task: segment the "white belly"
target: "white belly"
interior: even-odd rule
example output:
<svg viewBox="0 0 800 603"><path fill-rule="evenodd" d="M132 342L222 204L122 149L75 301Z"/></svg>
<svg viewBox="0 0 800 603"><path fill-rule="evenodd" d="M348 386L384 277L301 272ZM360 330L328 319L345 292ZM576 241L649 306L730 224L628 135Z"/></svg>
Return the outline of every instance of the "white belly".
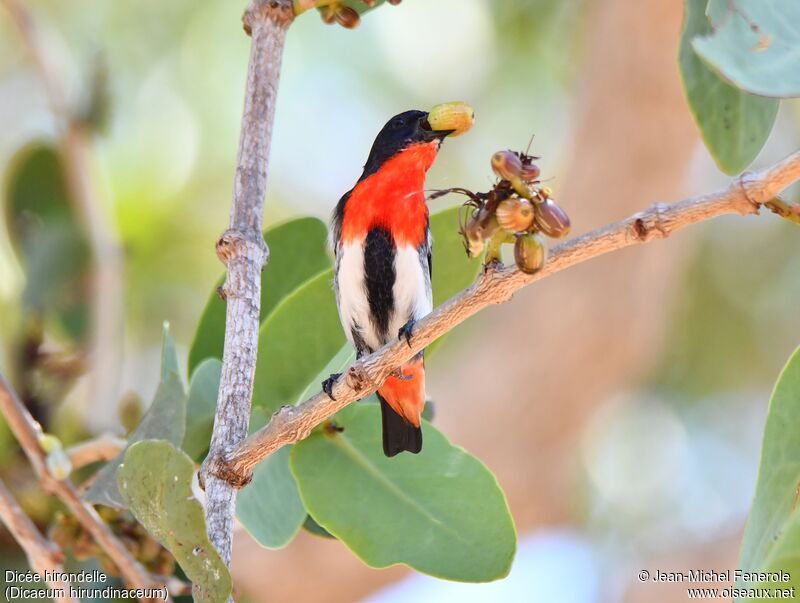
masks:
<svg viewBox="0 0 800 603"><path fill-rule="evenodd" d="M370 349L374 350L380 347L380 343L375 336L370 317L369 305L365 280L364 259L363 245L359 243L353 243L340 246L337 256L337 302L340 319L347 338L355 346L352 330L357 327L364 342Z"/></svg>
<svg viewBox="0 0 800 603"><path fill-rule="evenodd" d="M358 349L358 344L354 340L353 329L357 328L359 337L370 350L374 351L396 336L400 328L412 319L419 320L432 310L432 298L428 267L420 262L419 250L411 246L404 246L397 249L394 260L395 279L392 291L394 306L390 315L388 332L384 335L377 332L371 316L365 279L364 250L362 244L353 243L340 246L337 256L337 303L341 322L348 340Z"/></svg>
<svg viewBox="0 0 800 603"><path fill-rule="evenodd" d="M421 264L419 250L411 246L404 246L397 249L394 262L395 272L395 281L393 286L394 306L394 311L390 318L389 337L396 337L398 330L410 320L418 320L431 312L432 308L432 296L428 266Z"/></svg>

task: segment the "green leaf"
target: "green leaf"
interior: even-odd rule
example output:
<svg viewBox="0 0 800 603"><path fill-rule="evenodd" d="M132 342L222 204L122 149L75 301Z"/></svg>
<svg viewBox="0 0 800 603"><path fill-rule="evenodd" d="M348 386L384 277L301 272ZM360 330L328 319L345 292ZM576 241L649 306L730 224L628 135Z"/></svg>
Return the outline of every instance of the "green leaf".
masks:
<svg viewBox="0 0 800 603"><path fill-rule="evenodd" d="M326 530L315 521L314 518L309 515L307 515L303 524L303 529L310 533L315 535L321 537L328 539L335 539L335 537Z"/></svg>
<svg viewBox="0 0 800 603"><path fill-rule="evenodd" d="M481 261L476 258L467 258L462 237L459 233L459 213L463 209L459 206L431 214L430 223L433 241L433 304L435 308L463 289L470 286L481 269Z"/></svg>
<svg viewBox="0 0 800 603"><path fill-rule="evenodd" d="M705 15L706 0L685 0L685 13L679 53L679 66L688 103L706 146L721 170L729 174L738 173L749 165L766 142L777 114L778 101L756 96L740 90L724 81L699 59L692 47L692 40L711 31L711 27Z"/></svg>
<svg viewBox="0 0 800 603"><path fill-rule="evenodd" d="M345 430L331 435L320 429L293 447L291 465L304 504L319 525L343 542L368 565L381 568L400 563L441 578L470 582L480 582L503 578L509 571L516 547L516 534L504 496L491 472L478 460L450 442L430 424L424 424L425 444L420 455L405 454L389 459L382 452L380 411L377 405L360 403L348 407L336 415L336 423Z"/></svg>
<svg viewBox="0 0 800 603"><path fill-rule="evenodd" d="M295 405L302 403L307 399L321 390L322 382L335 373L341 373L356 360L356 352L349 342L344 344L328 363L310 380L304 390L300 393L295 402Z"/></svg>
<svg viewBox="0 0 800 603"><path fill-rule="evenodd" d="M195 370L191 379L187 408L186 432L183 441L182 448L189 456L197 461L202 460L209 447L213 428L222 365L221 361L215 358L206 358Z"/></svg>
<svg viewBox="0 0 800 603"><path fill-rule="evenodd" d="M327 228L318 218L301 218L268 229L263 235L270 249L270 260L262 275L261 302L261 318L262 324L284 297L314 275L332 265L326 251ZM201 317L189 355L189 374L191 375L202 360L209 357L222 359L226 312L226 303L218 297L216 290L225 281L222 277L212 292Z"/></svg>
<svg viewBox="0 0 800 603"><path fill-rule="evenodd" d="M781 373L771 396L763 440L759 472L754 500L744 536L739 566L745 572L785 570L792 574L791 582L771 585L783 587L800 586L800 514L798 510L798 489L800 485L800 431L796 428L800 421L800 348L797 349ZM752 583L737 581L737 588L754 587Z"/></svg>
<svg viewBox="0 0 800 603"><path fill-rule="evenodd" d="M232 583L228 569L208 539L203 509L200 503L195 499L191 488L194 466L190 458L167 442L156 440L146 440L135 444L127 451L117 476L119 489L125 502L141 525L156 539L173 554L192 584L192 593L195 603L223 603L231 593Z"/></svg>
<svg viewBox="0 0 800 603"><path fill-rule="evenodd" d="M293 402L308 384L310 379L319 373L344 344L345 338L340 324L332 287L332 271L326 270L304 284L286 297L264 322L261 329L254 387L253 404L263 407L273 412L282 405Z"/></svg>
<svg viewBox="0 0 800 603"><path fill-rule="evenodd" d="M162 378L159 384L153 401L137 427L128 439L128 446L99 471L95 480L84 496L87 502L125 509L125 502L119 491L117 484L117 472L127 451L134 443L144 440L155 439L166 440L177 447L181 446L186 427L187 397L178 372L175 350L168 329L165 324L162 348L161 372Z"/></svg>
<svg viewBox="0 0 800 603"><path fill-rule="evenodd" d="M707 11L713 17L714 30L698 32L702 37L693 38L692 46L699 55L725 78L740 88L761 96L786 98L800 96L800 4L795 0L736 0L735 4L728 0L710 0Z"/></svg>
<svg viewBox="0 0 800 603"><path fill-rule="evenodd" d="M441 304L460 291L472 284L481 268L481 261L477 258L469 259L465 253L463 240L459 232L459 215L460 207L454 207L432 215L430 220L433 242L433 304L434 308ZM444 335L426 348L426 354L429 359L434 352L448 335Z"/></svg>
<svg viewBox="0 0 800 603"><path fill-rule="evenodd" d="M180 376L179 366L178 365L177 354L174 343L170 335L169 324L166 320L163 324L162 333L161 364L160 371L161 381L167 381L171 373L178 377Z"/></svg>
<svg viewBox="0 0 800 603"><path fill-rule="evenodd" d="M239 492L236 505L236 515L241 524L261 546L275 549L285 547L299 530L306 517L306 511L299 496L294 478L289 469L291 446L284 446L261 462L256 468L253 475L253 481Z"/></svg>
<svg viewBox="0 0 800 603"><path fill-rule="evenodd" d="M5 223L8 229L8 237L25 273L25 286L22 296L23 307L26 312L53 317L71 338L81 340L88 334L88 290L90 263L90 249L79 220L69 197L59 153L51 147L37 144L22 149L11 159L5 180Z"/></svg>

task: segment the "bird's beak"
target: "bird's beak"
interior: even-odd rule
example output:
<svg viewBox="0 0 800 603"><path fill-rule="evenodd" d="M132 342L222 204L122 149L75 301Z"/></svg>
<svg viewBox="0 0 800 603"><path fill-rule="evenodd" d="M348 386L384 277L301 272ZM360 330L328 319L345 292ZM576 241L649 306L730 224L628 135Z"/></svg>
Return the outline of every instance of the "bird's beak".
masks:
<svg viewBox="0 0 800 603"><path fill-rule="evenodd" d="M424 117L420 118L418 125L418 129L421 134L421 138L427 141L442 140L446 137L454 132L456 130L436 130L432 129L428 120L428 114L426 113Z"/></svg>

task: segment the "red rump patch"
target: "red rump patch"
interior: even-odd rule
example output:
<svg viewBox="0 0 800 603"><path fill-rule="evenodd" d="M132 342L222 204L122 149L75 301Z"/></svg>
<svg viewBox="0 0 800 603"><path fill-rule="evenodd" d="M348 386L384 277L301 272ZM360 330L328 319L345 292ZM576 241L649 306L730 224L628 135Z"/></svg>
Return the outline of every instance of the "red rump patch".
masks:
<svg viewBox="0 0 800 603"><path fill-rule="evenodd" d="M378 391L390 406L396 412L415 427L419 427L422 413L425 403L425 374L424 363L421 357L411 361L402 367L401 372L405 378L389 377Z"/></svg>
<svg viewBox="0 0 800 603"><path fill-rule="evenodd" d="M376 227L386 228L392 235L397 245L419 246L424 241L428 212L424 192L425 175L435 160L439 145L438 140L430 143L414 144L386 161L378 171L356 185L345 206L341 235L342 243L362 240L370 230Z"/></svg>

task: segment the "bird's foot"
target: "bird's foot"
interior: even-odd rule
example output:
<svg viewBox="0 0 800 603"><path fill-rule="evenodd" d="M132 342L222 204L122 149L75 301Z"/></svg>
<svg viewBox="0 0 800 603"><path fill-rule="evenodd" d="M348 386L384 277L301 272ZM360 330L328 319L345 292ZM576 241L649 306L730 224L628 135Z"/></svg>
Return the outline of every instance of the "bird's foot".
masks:
<svg viewBox="0 0 800 603"><path fill-rule="evenodd" d="M488 255L483 268L485 274L492 273L501 270L504 266L500 258L489 258Z"/></svg>
<svg viewBox="0 0 800 603"><path fill-rule="evenodd" d="M414 319L410 319L407 323L400 328L398 332L398 338L405 338L406 341L409 347L411 347L411 339L416 322Z"/></svg>
<svg viewBox="0 0 800 603"><path fill-rule="evenodd" d="M335 401L336 399L333 394L333 386L336 381L341 375L341 373L333 373L326 379L322 383L322 390L331 400Z"/></svg>
<svg viewBox="0 0 800 603"><path fill-rule="evenodd" d="M402 368L396 368L391 374L391 376L397 379L404 381L408 381L414 378L414 374L407 374L403 373Z"/></svg>

